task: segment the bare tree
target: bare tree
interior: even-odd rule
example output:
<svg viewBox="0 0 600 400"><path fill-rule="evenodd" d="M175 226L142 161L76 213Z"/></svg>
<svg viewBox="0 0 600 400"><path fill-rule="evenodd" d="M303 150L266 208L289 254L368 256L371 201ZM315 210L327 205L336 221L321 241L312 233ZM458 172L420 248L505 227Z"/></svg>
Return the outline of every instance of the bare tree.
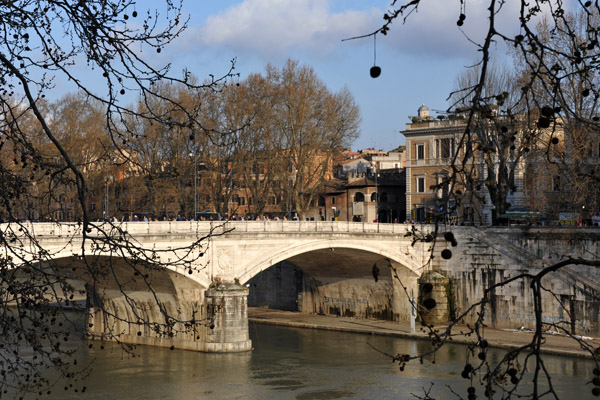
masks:
<svg viewBox="0 0 600 400"><path fill-rule="evenodd" d="M50 369L71 382L67 387L83 390L79 378L85 375L85 366L77 365L76 354L61 344L71 337L70 326L75 323L60 305L72 306L74 297L85 295L84 290L73 283L75 279L84 280L89 294L101 297L103 284L111 278L122 290L131 276L148 276L150 270L161 268L153 255L134 242L115 224L94 222L88 201L91 193L88 179L100 178L111 163L127 163L153 171L147 164L130 145L150 126L166 127L161 133L202 131L199 104L183 104L179 95L160 90L165 83L184 89L189 93L208 90L232 77L231 71L198 85L186 71L179 77L170 74L169 66L157 67L148 59L181 34L186 25L180 2L166 1L162 10L140 11L132 1L23 1L1 2L3 33L0 46L0 142L3 149L0 159L0 215L5 222L0 228L2 247L0 262L0 357L0 391L10 390L20 395L30 392L44 394L55 382L46 372ZM78 262L80 267L76 272L43 248L24 218L45 218L51 221L73 217L71 232L80 232L83 237ZM171 335L178 330L185 330L194 316L177 315L157 301L163 321L149 321L138 312L138 323L160 334ZM50 107L45 99L59 80L69 82L78 93ZM189 258L175 258L173 264L187 269L204 244L200 240L191 246ZM113 273L113 257L101 258L100 252L119 256L125 262L128 278ZM140 106L126 104L127 93L136 93ZM145 290L155 294L151 279L142 279ZM121 294L135 312L135 301L123 290ZM88 127L78 135L72 135L74 129ZM79 73L78 65L85 65L85 75ZM39 210L34 216L26 213L31 209ZM38 208L32 207L31 201L39 202ZM115 319L122 318L104 309ZM86 111L74 116L75 110Z"/></svg>
<svg viewBox="0 0 600 400"><path fill-rule="evenodd" d="M529 119L521 100L521 92L516 75L508 66L496 64L490 64L486 77L483 95L487 102L473 114L468 134L462 136L460 140L465 150L454 163L452 167L454 176L461 176L461 183L466 193L472 193L472 201L491 201L497 216L504 214L512 205L508 200L510 195L522 189L520 182L525 170L525 159L529 154L534 142L539 135L538 128L533 124L529 123ZM457 78L456 87L451 99L452 105L450 110L457 114L464 115L470 111L473 100L472 88L476 85L480 74L479 64L461 72Z"/></svg>
<svg viewBox="0 0 600 400"><path fill-rule="evenodd" d="M597 65L599 53L594 31L589 30L600 25L600 19L597 7L590 7L574 13L567 13L559 20L555 22L545 18L536 25L535 31L540 42L554 50L539 55L539 60L533 59L534 55L519 54L517 59L525 61L517 64L524 81L529 83L525 98L541 111L537 125L550 126L551 134L542 141L546 146L538 146L538 159L543 158L554 171L555 186L560 187L562 194L560 201L566 211L577 212L585 205L590 215L599 210L595 195L600 188L600 172L597 158L600 154L598 130L598 88L599 79ZM533 73L528 72L533 61L538 65Z"/></svg>
<svg viewBox="0 0 600 400"><path fill-rule="evenodd" d="M313 205L316 197L321 192L326 179L332 173L331 162L335 149L348 144L357 136L360 119L358 108L348 90L344 89L338 93L331 93L308 66L299 66L297 62L289 60L280 71L272 66L267 67L267 79L277 86L277 106L278 123L274 132L286 156L278 169L281 182L286 182L291 170L294 174L293 186L291 190L292 202L301 218Z"/></svg>
<svg viewBox="0 0 600 400"><path fill-rule="evenodd" d="M347 88L333 94L318 78L311 67L297 65L296 61L289 60L281 69L268 65L265 75L252 74L234 90L226 89L207 98L204 117L213 130L232 132L228 135L221 135L219 140L213 141L207 173L212 171L214 204L221 213L236 212L231 197L239 191L251 202L247 207L253 213L261 216L269 207L274 208L283 200L287 207L291 206L301 215L308 210L323 187L325 181L332 173L332 156L339 147L350 143L357 135L360 118L358 108Z"/></svg>
<svg viewBox="0 0 600 400"><path fill-rule="evenodd" d="M251 214L262 216L265 211L269 198L274 192L274 184L278 170L276 166L283 155L276 134L277 112L275 92L276 90L265 77L259 74L251 74L241 85L243 97L244 110L248 123L240 134L239 139L240 181Z"/></svg>

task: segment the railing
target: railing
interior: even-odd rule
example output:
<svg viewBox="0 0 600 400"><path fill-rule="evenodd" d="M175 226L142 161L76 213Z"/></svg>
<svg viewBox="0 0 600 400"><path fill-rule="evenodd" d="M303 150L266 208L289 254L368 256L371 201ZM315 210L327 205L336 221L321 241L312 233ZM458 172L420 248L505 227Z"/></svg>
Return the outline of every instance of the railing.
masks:
<svg viewBox="0 0 600 400"><path fill-rule="evenodd" d="M358 233L403 235L412 229L410 224L399 224L377 223L334 221L158 221L154 222L132 222L96 223L90 234L93 235L98 234L100 230L110 234L112 229L117 228L133 236L140 235L180 234L181 235L207 233L212 230L217 234L226 232L231 234L248 233ZM38 238L49 238L81 236L83 228L78 223L68 222L60 223L25 223L21 225ZM19 231L20 225L3 223L0 227L3 233L8 229L13 230L17 236L22 236L23 232ZM418 225L419 229L428 231L433 229L433 225ZM112 234L117 234L117 229Z"/></svg>

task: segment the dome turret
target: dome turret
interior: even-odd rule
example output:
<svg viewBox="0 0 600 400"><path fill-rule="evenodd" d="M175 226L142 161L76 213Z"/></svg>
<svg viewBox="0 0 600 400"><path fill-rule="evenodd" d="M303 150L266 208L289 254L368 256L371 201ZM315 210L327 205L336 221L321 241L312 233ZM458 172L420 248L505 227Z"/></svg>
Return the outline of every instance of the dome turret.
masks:
<svg viewBox="0 0 600 400"><path fill-rule="evenodd" d="M418 117L420 118L424 118L429 117L429 109L424 103L419 107L418 112Z"/></svg>

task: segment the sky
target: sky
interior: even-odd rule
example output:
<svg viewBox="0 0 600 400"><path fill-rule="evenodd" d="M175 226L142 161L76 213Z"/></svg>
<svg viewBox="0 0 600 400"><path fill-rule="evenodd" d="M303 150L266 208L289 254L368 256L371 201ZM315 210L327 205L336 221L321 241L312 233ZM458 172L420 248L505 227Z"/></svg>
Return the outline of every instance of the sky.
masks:
<svg viewBox="0 0 600 400"><path fill-rule="evenodd" d="M242 81L251 73L263 72L268 63L280 68L289 57L311 67L332 92L348 87L361 111L360 137L351 145L353 150L368 148L391 150L404 143L404 137L399 133L421 105L425 104L433 111L448 108L447 97L453 89L457 74L476 61L479 54L475 42L481 42L487 28L486 6L490 0L423 0L421 7L404 22L397 20L386 37L378 34L376 44L376 63L383 71L377 80L370 77L369 70L374 64L374 38L342 41L347 38L372 32L383 24L383 16L389 5L388 0L184 0L184 12L189 14L189 28L159 54L151 54L155 63L172 63L173 72L186 68L201 79L227 72L231 58L237 59L236 68ZM506 34L513 37L518 33L518 1L507 2L497 17L497 26ZM162 9L161 0L144 0L137 3L136 8ZM455 24L462 11L467 17L461 29ZM504 56L506 50L498 43L497 51Z"/></svg>

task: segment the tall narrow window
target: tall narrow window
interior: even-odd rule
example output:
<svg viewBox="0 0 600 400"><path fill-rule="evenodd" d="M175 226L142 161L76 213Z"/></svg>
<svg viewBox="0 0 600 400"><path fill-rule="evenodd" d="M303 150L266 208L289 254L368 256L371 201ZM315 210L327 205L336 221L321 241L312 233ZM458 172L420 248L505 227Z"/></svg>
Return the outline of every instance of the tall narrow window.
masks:
<svg viewBox="0 0 600 400"><path fill-rule="evenodd" d="M444 138L440 140L440 146L441 146L440 150L440 154L442 159L446 159L451 157L451 139L449 138Z"/></svg>
<svg viewBox="0 0 600 400"><path fill-rule="evenodd" d="M424 193L425 191L425 177L417 177L416 180L417 192L420 193Z"/></svg>
<svg viewBox="0 0 600 400"><path fill-rule="evenodd" d="M420 160L424 160L425 158L425 148L424 144L418 144L415 146L416 150L417 159Z"/></svg>

